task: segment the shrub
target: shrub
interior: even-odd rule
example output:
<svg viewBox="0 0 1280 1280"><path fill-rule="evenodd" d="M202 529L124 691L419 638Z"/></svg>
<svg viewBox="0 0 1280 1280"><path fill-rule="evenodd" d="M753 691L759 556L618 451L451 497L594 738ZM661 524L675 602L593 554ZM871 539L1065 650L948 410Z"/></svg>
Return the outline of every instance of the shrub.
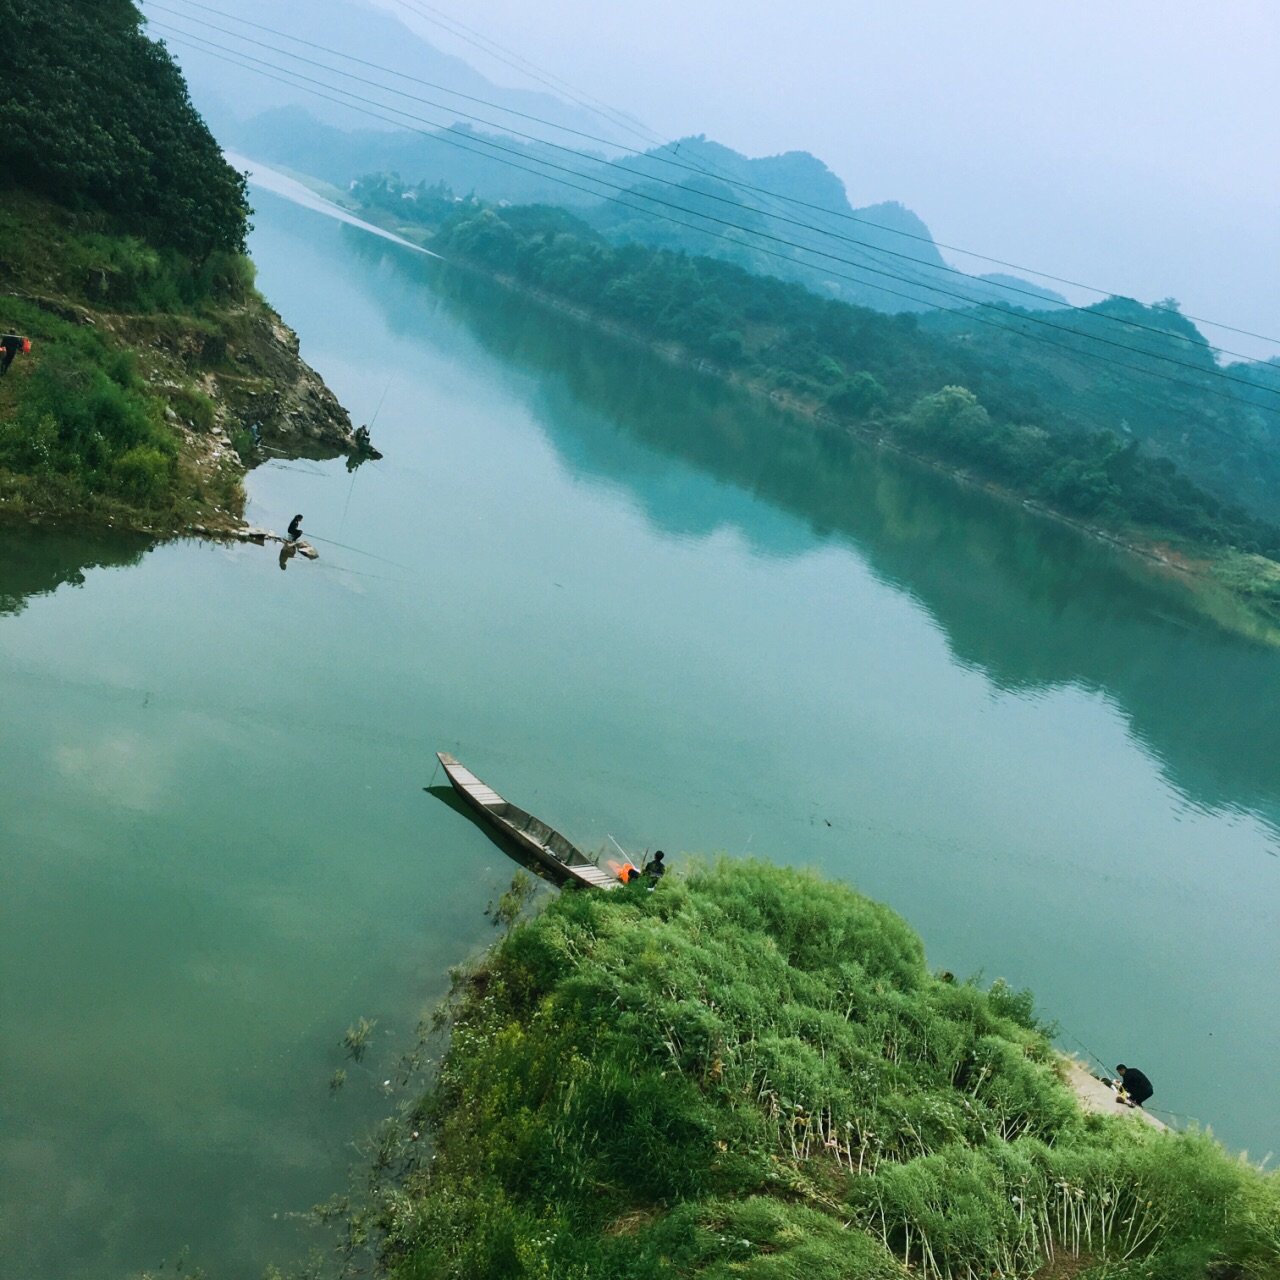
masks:
<svg viewBox="0 0 1280 1280"><path fill-rule="evenodd" d="M1211 1262L1228 1274L1275 1274L1280 1206L1278 1182L1230 1158L1208 1137L1157 1133L1137 1120L1085 1119L1057 1075L1053 1051L1034 1025L1030 995L998 983L991 993L929 976L919 940L896 914L840 885L764 863L727 861L635 891L559 895L539 918L520 924L456 990L452 1042L435 1083L414 1114L432 1127L435 1155L383 1201L384 1262L394 1278L519 1276L888 1278L908 1267L929 1280L1033 1274L1053 1255L1095 1259L1119 1275L1140 1261L1146 1275L1203 1275Z"/></svg>

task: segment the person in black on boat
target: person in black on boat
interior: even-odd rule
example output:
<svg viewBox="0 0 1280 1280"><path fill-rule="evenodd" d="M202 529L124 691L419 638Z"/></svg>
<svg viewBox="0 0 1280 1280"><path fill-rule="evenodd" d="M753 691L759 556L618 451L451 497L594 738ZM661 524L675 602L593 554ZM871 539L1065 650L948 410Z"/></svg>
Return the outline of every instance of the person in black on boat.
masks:
<svg viewBox="0 0 1280 1280"><path fill-rule="evenodd" d="M290 542L297 542L300 538L302 534L301 524L303 519L302 514L296 514L288 526L288 537Z"/></svg>
<svg viewBox="0 0 1280 1280"><path fill-rule="evenodd" d="M1130 1105L1141 1107L1143 1103L1153 1095L1154 1090L1147 1076L1140 1070L1120 1064L1116 1068L1119 1077L1115 1083L1128 1095L1127 1101Z"/></svg>
<svg viewBox="0 0 1280 1280"><path fill-rule="evenodd" d="M7 374L10 366L18 353L29 353L31 348L30 339L14 334L7 334L0 338L0 375Z"/></svg>
<svg viewBox="0 0 1280 1280"><path fill-rule="evenodd" d="M645 864L643 873L656 881L665 874L664 855L663 850L658 850L651 861Z"/></svg>

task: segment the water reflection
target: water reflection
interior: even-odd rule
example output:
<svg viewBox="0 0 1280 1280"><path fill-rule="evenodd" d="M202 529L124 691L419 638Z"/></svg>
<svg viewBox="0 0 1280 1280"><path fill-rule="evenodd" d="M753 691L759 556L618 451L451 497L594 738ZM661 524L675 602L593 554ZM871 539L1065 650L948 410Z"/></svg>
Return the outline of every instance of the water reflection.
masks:
<svg viewBox="0 0 1280 1280"><path fill-rule="evenodd" d="M1271 711L1280 699L1280 656L1236 605L1175 577L1167 580L1137 560L909 460L795 419L714 379L672 366L644 349L535 304L475 274L388 254L369 238L343 232L351 252L378 263L381 300L390 328L410 336L433 327L431 308L440 303L504 364L531 372L529 400L542 428L574 475L624 490L655 525L677 537L700 537L731 527L761 556L793 556L832 538L853 545L881 579L910 594L942 627L955 658L1003 689L1025 694L1068 684L1099 692L1128 718L1134 736L1161 762L1169 779L1199 808L1253 810L1275 826L1280 815L1280 722ZM673 458L722 482L720 487L686 484Z"/></svg>
<svg viewBox="0 0 1280 1280"><path fill-rule="evenodd" d="M0 527L0 615L20 613L32 597L50 593L65 585L76 587L84 585L86 572L103 567L135 566L154 544L150 538L107 532L78 532L22 526Z"/></svg>

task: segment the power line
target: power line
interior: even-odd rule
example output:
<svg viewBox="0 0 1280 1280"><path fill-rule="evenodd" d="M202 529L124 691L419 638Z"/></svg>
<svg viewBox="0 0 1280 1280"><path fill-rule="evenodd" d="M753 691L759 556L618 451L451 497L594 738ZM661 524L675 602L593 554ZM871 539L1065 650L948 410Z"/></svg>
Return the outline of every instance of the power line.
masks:
<svg viewBox="0 0 1280 1280"><path fill-rule="evenodd" d="M963 294L934 285L907 279L897 273L878 267L856 262L829 252L681 205L635 188L619 186L600 177L558 164L551 160L525 154L480 135L468 135L467 141L508 156L516 156L541 166L662 207L686 214L757 239L769 241L798 251L812 254L857 270L923 288L932 293L956 299L965 304L963 309L933 304L937 310L966 314L973 319L979 319L972 311L977 308L995 312L1023 322L1067 334L1078 340L1090 341L1177 367L1189 370L1205 378L1211 378L1244 386L1250 390L1280 397L1280 388L1273 388L1231 374L1216 367L1208 368L1163 353L1146 351L1103 336L1056 323L1034 314L1019 313L995 303L974 300ZM306 76L289 68L265 61L184 31L183 34L210 47L282 73L306 84L319 85L355 102L359 102L444 130L441 134L429 135L456 145L461 145L448 129L436 122L392 106L353 93L338 86ZM920 303L928 300L900 293L877 283L843 275L840 271L831 273L864 286L869 285L889 294ZM519 164L513 164L550 181L555 181L599 198L615 199L574 184ZM1154 371L1122 361L1107 358L1096 352L1089 355L1130 371L1154 376ZM1223 394L1205 386L1182 379L1171 378L1167 380L1214 394ZM700 227L668 217L668 221L708 235L717 235L704 227ZM788 255L767 250L758 245L753 245L754 250L792 262L796 261ZM1069 350L1078 355L1083 354L1070 344L1043 339L1049 344ZM641 209L624 201L616 201L626 207L655 216L652 210ZM742 244L733 237L720 235L732 243ZM464 150L483 155L470 146L462 146ZM1226 396L1244 404L1238 397ZM338 71L341 76L350 74ZM1031 337L1023 331L1022 336ZM995 326L1008 329L1008 326Z"/></svg>
<svg viewBox="0 0 1280 1280"><path fill-rule="evenodd" d="M521 138L541 146L561 151L594 165L601 165L621 171L638 182L657 182L697 196L768 217L773 216L782 222L866 249L873 262L879 256L886 255L939 272L960 276L967 281L975 278L960 270L943 264L933 263L849 236L778 214L768 215L765 211L711 192L700 192L681 184L674 183L667 179L639 173L631 167L574 149L458 108L449 104L433 101L329 65L262 41L168 8L161 4L153 4L154 8L179 16L185 20L221 33L243 42L323 70L436 109L450 112L472 121L502 130L508 135ZM1162 337L1169 337L1167 331L1135 321L1100 312L1095 314L1100 319L1118 324L1129 330L1146 330ZM706 169L673 161L628 148L639 157L673 164L677 169L715 179L715 175ZM444 93L453 94L453 91L360 59L351 58L353 62L420 84L439 89ZM294 40L338 58L348 58L345 54L253 23L245 24L269 32L285 39ZM1005 284L996 286L984 281L986 288L998 288L1008 292L1021 294L1039 301L1043 296L1033 290ZM758 192L770 202L776 202L773 194L762 188L739 182L731 177L718 179L726 184ZM918 272L910 271L909 277L899 276L894 277L927 289L933 289L933 285ZM510 111L511 113L556 129L567 128L520 112ZM579 136L604 143L605 141L577 130L565 129ZM506 112L510 110L491 103L485 103L496 110ZM809 244L801 249L815 252L822 252ZM475 102L485 102L468 95L459 95ZM1245 353L1228 352L1247 360ZM977 304L978 299L971 299L965 294L966 300ZM697 216L704 216L692 210L686 210ZM582 174L590 180L595 180L592 175ZM633 185L626 190L637 190ZM295 74L289 69L277 68ZM1067 308L1074 310L1085 310L1082 308ZM218 46L229 52L224 46Z"/></svg>
<svg viewBox="0 0 1280 1280"><path fill-rule="evenodd" d="M717 176L728 185L763 197L772 203L780 202L808 209L827 217L850 221L872 228L883 234L899 235L931 246L945 248L985 261L1093 292L1105 297L1121 296L1114 292L1056 276L935 240L929 235L922 235L887 226L853 214L831 209L761 187L731 175L721 167L709 162L710 168L697 164L682 163L671 156L655 154L652 150L644 151L524 112L495 103L355 57L288 33L237 17L196 0L179 0L179 2L222 17L232 22L251 27L316 50L422 86L432 88L467 101L489 107L494 110L607 146L614 146L652 163L665 164L686 172L697 173L707 177ZM419 98L375 81L369 81L337 68L305 58L288 50L228 30L157 3L153 3L153 7L232 36L236 39L268 49L273 52L376 87L384 91L448 111L542 145L567 152L592 163L620 169L642 181L646 180L676 186L685 191L689 188L654 175L645 175L626 165L584 153L540 137L513 129L507 125L480 117L455 107ZM777 214L769 215L763 210L709 192L695 192L694 194L752 212L776 217L780 220L824 236L829 236L865 248L872 255L886 255L927 268L931 271L960 276L988 288L997 289L1043 301L1043 295L1037 291L1002 282L983 281L958 268L913 257L895 250L834 232L829 228L819 227ZM1121 325L1126 329L1146 331L1165 337L1171 336L1168 331L1133 320L1069 304L1065 309L1086 312L1101 319ZM1280 344L1280 338L1255 333L1186 313L1180 313L1188 320L1259 339ZM646 131L662 150L673 147L678 150L680 143L664 142L650 131ZM1246 361L1254 360L1249 354L1218 347L1222 354L1235 356ZM914 279L898 278L931 290L935 287L912 272ZM438 14L425 0L395 0L404 7L419 3ZM448 19L482 40L488 40L456 20ZM973 299L966 298L973 305L996 305ZM795 246L803 250L822 252L807 246ZM696 216L704 216L692 210L684 210ZM504 48L496 42L487 41L500 49ZM511 54L523 62L528 62L517 55ZM642 132L631 130L642 137Z"/></svg>
<svg viewBox="0 0 1280 1280"><path fill-rule="evenodd" d="M557 178L516 162L487 155L467 145L458 135L447 129L437 132L431 132L411 126L405 126L402 122L364 107L356 106L353 101L371 101L349 93L342 97L336 97L304 84L297 84L292 80L284 79L249 63L259 63L263 66L271 66L258 59L249 58L249 62L240 61L238 56L229 56L213 51L220 46L204 47L213 43L188 33L175 37L177 42L244 69L253 71L279 83L298 89L365 115L407 128L411 131L472 153L495 161L571 188L643 213L653 213L614 196L603 195L562 178ZM970 309L953 308L937 305L936 310L963 316L967 320L1034 342L1068 351L1075 358L1090 359L1138 373L1146 377L1191 389L1252 408L1260 408L1231 394L1208 386L1204 386L1152 370L1125 363L1096 352L1082 352L1070 345L1033 333L1028 333L976 314ZM672 223L742 247L742 242L727 234L699 227L668 215L657 215ZM1238 444L1250 444L1254 443L1211 423L1203 421L1199 424L1205 429L1231 440ZM876 288L889 295L916 302L924 302L920 298L877 284ZM762 246L752 246L756 252L790 262L794 261L789 256ZM832 275L864 285L868 282L838 271L831 271ZM278 71L301 80L311 80L287 69L276 67ZM390 107L384 109L412 119L422 119ZM1007 312L1016 319L1026 320L1030 318ZM465 135L475 141L484 142L481 138ZM1247 384L1253 389L1261 389L1252 384ZM322 83L317 81L311 81L311 85ZM346 92L335 88L336 93ZM1093 398L1098 398L1096 393L1092 393ZM545 163L534 159L534 163ZM383 104L372 103L377 107Z"/></svg>
<svg viewBox="0 0 1280 1280"><path fill-rule="evenodd" d="M1103 297L1120 296L1116 292L1063 277L937 240L931 235L921 235L896 228L882 227L878 224L838 210L832 210L778 193L777 198L836 217L878 227L886 232L962 254L990 264L1033 275L1045 280L1094 293ZM396 0L397 4L415 13L445 30L451 30L447 24L452 24L512 58L531 70L523 72L557 92L561 92L544 77L549 76L571 91L568 96L579 105L600 115L601 111L589 106L574 94L582 95L584 91L576 90L566 81L561 80L552 73L462 23L422 0ZM1280 345L1280 338L1256 333L1187 313L1183 313L1187 319L1222 330ZM456 31L451 31L455 36L479 48L518 70L523 69L506 58L502 57ZM648 134L650 139L657 139L659 146L672 146L671 140L664 140L637 120L643 131L630 130L638 136ZM607 104L600 104L607 112L619 115ZM422 10L429 10L440 17L432 19ZM599 103L599 99L591 99L589 95L584 95L591 101Z"/></svg>
<svg viewBox="0 0 1280 1280"><path fill-rule="evenodd" d="M600 100L594 98L528 60L421 0L394 0L400 6L512 68L542 84L558 95L568 96L575 104L640 138L648 134L650 142L656 135L642 124Z"/></svg>

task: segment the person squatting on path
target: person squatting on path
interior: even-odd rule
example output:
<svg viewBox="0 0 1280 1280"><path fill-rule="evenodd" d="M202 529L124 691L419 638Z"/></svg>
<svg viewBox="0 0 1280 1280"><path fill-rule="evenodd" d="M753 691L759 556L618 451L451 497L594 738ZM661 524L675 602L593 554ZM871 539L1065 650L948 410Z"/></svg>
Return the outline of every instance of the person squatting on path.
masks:
<svg viewBox="0 0 1280 1280"><path fill-rule="evenodd" d="M1147 1076L1140 1070L1120 1064L1116 1068L1118 1075L1116 1085L1127 1097L1119 1098L1123 1102L1127 1102L1130 1106L1142 1107L1143 1103L1154 1094L1153 1087Z"/></svg>
<svg viewBox="0 0 1280 1280"><path fill-rule="evenodd" d="M8 334L0 338L0 376L7 374L10 366L18 353L27 354L31 351L30 339L14 334Z"/></svg>

